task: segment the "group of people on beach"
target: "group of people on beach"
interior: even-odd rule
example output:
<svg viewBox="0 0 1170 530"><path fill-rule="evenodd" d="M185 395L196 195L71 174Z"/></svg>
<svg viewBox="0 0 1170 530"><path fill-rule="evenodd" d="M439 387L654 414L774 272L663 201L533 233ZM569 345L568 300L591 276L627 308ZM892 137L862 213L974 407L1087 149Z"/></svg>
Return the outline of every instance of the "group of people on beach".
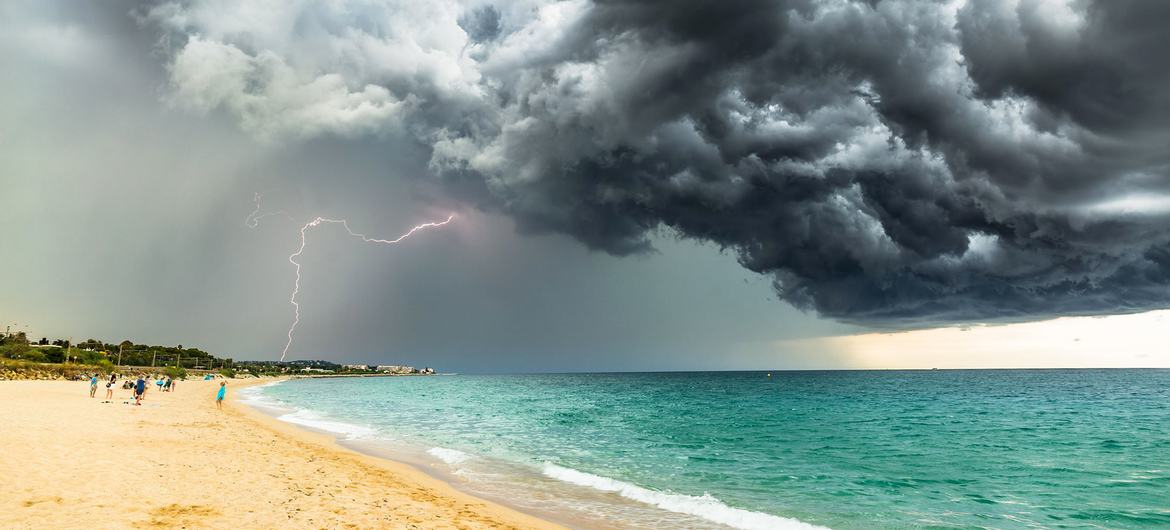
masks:
<svg viewBox="0 0 1170 530"><path fill-rule="evenodd" d="M132 390L136 405L140 405L148 387L148 375L139 373L137 380L125 379L120 388L127 390ZM177 388L177 382L171 377L155 375L153 378L157 387L160 392L171 392ZM117 387L118 373L110 373L105 385L106 392L105 396L106 402L113 402L114 392ZM96 397L99 381L99 374L93 372L89 379L91 399Z"/></svg>
<svg viewBox="0 0 1170 530"><path fill-rule="evenodd" d="M146 374L139 374L136 380L126 379L120 388L133 391L134 405L140 406L149 386L148 382L149 378ZM170 377L157 375L153 377L159 392L174 392L177 387L177 381ZM110 373L105 385L106 391L104 402L113 403L118 373ZM91 373L89 380L90 389L89 394L90 398L96 398L99 382L99 373ZM222 403L226 393L226 382L221 381L216 397L217 408L222 409Z"/></svg>

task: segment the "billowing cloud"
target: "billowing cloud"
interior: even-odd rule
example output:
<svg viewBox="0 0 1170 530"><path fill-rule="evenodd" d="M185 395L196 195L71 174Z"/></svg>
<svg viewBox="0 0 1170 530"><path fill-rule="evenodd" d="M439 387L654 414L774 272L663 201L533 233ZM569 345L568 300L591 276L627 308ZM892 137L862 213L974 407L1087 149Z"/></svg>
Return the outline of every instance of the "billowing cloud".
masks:
<svg viewBox="0 0 1170 530"><path fill-rule="evenodd" d="M170 67L170 96L177 105L229 111L247 131L266 138L405 132L431 151L431 172L454 196L513 216L524 230L566 232L593 248L621 255L649 250L649 235L661 227L732 250L747 269L772 276L780 298L838 320L896 326L1133 312L1170 306L1170 90L1170 64L1159 55L1170 46L1170 4L1121 1L999 0L960 2L810 0L717 2L625 1L426 2L351 0L282 2L195 0L160 5L137 16L157 30Z"/></svg>

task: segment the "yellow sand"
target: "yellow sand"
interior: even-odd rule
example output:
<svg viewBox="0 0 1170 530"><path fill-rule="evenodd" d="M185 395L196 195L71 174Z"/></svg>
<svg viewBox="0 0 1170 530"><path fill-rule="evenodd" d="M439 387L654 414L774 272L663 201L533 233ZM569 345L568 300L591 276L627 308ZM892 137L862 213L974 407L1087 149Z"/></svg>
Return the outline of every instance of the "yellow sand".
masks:
<svg viewBox="0 0 1170 530"><path fill-rule="evenodd" d="M94 399L88 397L88 382L38 381L0 381L0 528L364 528L556 528L552 524L459 492L446 484L408 466L362 455L336 445L329 437L301 430L232 402L245 382L229 381L228 401L223 411L216 410L213 398L218 382L182 381L173 394L149 390L141 408L121 403L130 400L130 390L115 390L115 404L103 403L104 381Z"/></svg>

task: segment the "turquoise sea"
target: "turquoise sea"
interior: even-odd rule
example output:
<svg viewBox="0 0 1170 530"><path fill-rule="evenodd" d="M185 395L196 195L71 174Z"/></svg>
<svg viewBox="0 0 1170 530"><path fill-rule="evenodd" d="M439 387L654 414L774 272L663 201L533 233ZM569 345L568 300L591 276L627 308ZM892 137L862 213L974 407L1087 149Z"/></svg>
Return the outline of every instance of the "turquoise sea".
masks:
<svg viewBox="0 0 1170 530"><path fill-rule="evenodd" d="M334 433L349 446L413 463L471 493L580 528L829 528L838 529L929 528L1170 528L1170 370L938 370L926 371L745 372L518 375L303 379L243 391L249 402L294 423Z"/></svg>

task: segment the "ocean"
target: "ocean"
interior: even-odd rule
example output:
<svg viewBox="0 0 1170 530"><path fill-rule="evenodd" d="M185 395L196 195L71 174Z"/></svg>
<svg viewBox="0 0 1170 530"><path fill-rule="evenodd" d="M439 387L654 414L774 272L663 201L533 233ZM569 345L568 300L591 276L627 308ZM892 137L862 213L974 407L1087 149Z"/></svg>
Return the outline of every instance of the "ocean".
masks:
<svg viewBox="0 0 1170 530"><path fill-rule="evenodd" d="M895 529L910 528L1170 528L1170 370L934 370L930 371L836 371L497 375L304 379L242 390L248 402L291 422L335 434L344 445L411 463L466 491L577 528Z"/></svg>

